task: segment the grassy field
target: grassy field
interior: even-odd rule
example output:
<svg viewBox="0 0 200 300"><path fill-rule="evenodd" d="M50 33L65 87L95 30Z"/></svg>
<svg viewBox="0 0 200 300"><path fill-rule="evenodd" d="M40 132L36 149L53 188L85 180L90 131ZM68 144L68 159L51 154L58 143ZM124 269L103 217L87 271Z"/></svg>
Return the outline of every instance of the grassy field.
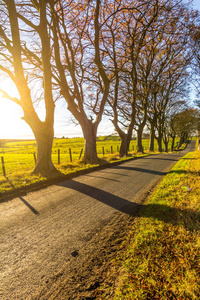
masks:
<svg viewBox="0 0 200 300"><path fill-rule="evenodd" d="M145 204L138 217L134 220L127 238L125 248L122 252L119 251L118 256L114 262L112 269L108 272L105 285L103 289L99 291L99 299L111 299L109 295L114 294L113 300L140 300L145 299L158 300L171 300L175 299L182 300L196 300L200 299L200 198L200 151L196 151L188 154L178 162L152 195ZM115 277L116 285L110 288L110 278Z"/></svg>
<svg viewBox="0 0 200 300"><path fill-rule="evenodd" d="M36 153L36 145L35 141L0 141L0 156L3 157L6 171L6 178L3 174L2 166L0 166L0 194L13 189L13 187L18 188L38 182L45 179L38 176L31 175L31 170L33 170L35 163L33 154ZM81 149L84 149L84 138L73 138L71 139L54 139L52 154L52 159L57 169L64 174L68 174L82 169L86 169L92 166L83 164L81 160L79 160ZM118 160L120 159L118 153L120 145L120 141L119 137L107 136L109 137L98 137L97 142L97 152L99 157L107 161ZM132 140L130 144L130 155L136 156L136 140ZM149 139L143 139L143 146L146 153L148 153ZM60 151L60 164L58 164L58 148ZM72 155L72 163L70 160L69 149L71 149ZM171 145L169 142L169 150ZM155 148L157 148L156 143L155 144ZM110 154L112 150L113 154Z"/></svg>

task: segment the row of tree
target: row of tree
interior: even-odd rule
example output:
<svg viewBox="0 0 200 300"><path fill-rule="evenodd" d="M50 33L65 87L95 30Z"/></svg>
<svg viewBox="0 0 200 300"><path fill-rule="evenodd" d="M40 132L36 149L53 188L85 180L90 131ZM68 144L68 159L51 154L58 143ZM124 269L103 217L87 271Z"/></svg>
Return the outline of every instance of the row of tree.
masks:
<svg viewBox="0 0 200 300"><path fill-rule="evenodd" d="M188 67L192 62L194 55L193 49L199 50L197 40L199 24L198 15L183 0L154 0L150 1L142 0L137 1L125 0L73 0L69 1L61 0L2 0L0 6L1 19L0 24L0 75L9 77L18 89L18 97L12 97L8 91L1 90L4 97L13 101L22 107L24 115L23 119L32 128L37 144L37 162L34 172L39 173L46 176L56 171L51 159L51 153L54 134L54 120L55 102L64 99L67 103L68 109L81 127L85 141L84 160L93 163L97 161L96 140L98 126L104 114L108 115L121 139L120 155L127 155L133 129L137 130L138 151L143 151L142 142L142 132L147 125L151 133L150 151L154 149L154 138L158 141L159 150L162 151L162 139L167 144L170 133L169 129L175 114L187 101L187 85L189 74ZM39 100L44 103L45 117L43 121L39 118L34 105Z"/></svg>

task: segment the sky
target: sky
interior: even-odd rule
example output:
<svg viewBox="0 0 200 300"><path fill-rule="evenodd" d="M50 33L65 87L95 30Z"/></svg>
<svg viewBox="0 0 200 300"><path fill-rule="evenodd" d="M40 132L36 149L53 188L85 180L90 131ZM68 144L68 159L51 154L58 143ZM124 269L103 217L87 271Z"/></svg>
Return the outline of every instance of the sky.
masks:
<svg viewBox="0 0 200 300"><path fill-rule="evenodd" d="M22 109L16 104L6 99L3 99L0 95L0 139L33 139L34 137L32 132L29 126L22 120L23 114ZM55 117L55 126L54 124L55 137L82 137L82 131L79 125L75 125L71 120L71 116L70 112L68 112L66 103L63 101L61 101L56 104ZM114 133L114 128L111 122L104 116L98 128L97 136L108 135ZM0 88L5 89L12 96L14 96L16 92L14 88L8 84L8 82L0 80ZM200 0L193 0L193 5L194 9L198 9L200 12ZM39 106L37 109L39 116L43 117L42 114L42 110Z"/></svg>
<svg viewBox="0 0 200 300"><path fill-rule="evenodd" d="M194 9L196 9L200 10L200 0L193 0L193 5Z"/></svg>
<svg viewBox="0 0 200 300"><path fill-rule="evenodd" d="M7 99L5 99L0 96L0 139L33 139L34 137L29 125L27 125L25 121L21 119L23 116L23 112L20 106ZM67 105L64 100L60 100L56 103L55 112L55 123L54 125L55 137L83 137L82 131L80 125L75 125L72 119L72 115L67 109ZM114 133L114 128L111 122L104 116L99 126L98 131L98 136L103 135L108 135ZM5 80L2 82L0 82L0 89L3 89L8 92L12 97L16 96L16 91L14 87L8 86L8 82ZM37 106L36 110L39 116L42 121L44 120L43 110L41 106Z"/></svg>

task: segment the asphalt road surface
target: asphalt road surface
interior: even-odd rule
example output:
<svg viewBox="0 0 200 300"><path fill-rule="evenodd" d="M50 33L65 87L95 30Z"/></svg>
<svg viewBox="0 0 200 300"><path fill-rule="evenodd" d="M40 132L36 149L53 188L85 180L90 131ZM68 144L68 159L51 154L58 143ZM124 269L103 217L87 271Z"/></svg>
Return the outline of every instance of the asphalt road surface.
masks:
<svg viewBox="0 0 200 300"><path fill-rule="evenodd" d="M195 141L191 141L185 150L179 153L154 155L130 161L117 166L74 178L35 192L30 192L25 196L21 196L0 204L0 234L1 238L0 277L0 299L68 299L59 297L59 293L48 292L54 287L59 283L54 279L59 275L68 276L79 263L84 260L84 255L92 255L93 249L91 241L93 237L98 235L109 222L116 219L121 215L128 216L143 205L141 202L145 195L172 167L181 157L195 148Z"/></svg>

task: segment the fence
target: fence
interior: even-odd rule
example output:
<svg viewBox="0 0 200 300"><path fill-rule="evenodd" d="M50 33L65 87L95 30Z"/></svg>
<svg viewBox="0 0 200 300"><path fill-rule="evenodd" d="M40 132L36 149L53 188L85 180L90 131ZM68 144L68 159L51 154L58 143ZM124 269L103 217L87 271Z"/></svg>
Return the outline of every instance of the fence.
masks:
<svg viewBox="0 0 200 300"><path fill-rule="evenodd" d="M36 163L36 152L30 153L8 153L7 154L5 150L1 155L1 160L0 175L5 177L15 172L20 173L28 172L33 169ZM57 149L52 151L52 160L55 165L59 165L63 163L72 163L79 160L83 157L84 152L83 148L75 149L69 148L65 150ZM112 145L108 147L104 146L100 147L97 147L97 152L99 157L101 157L119 152L119 145L115 146ZM132 150L135 149L133 145Z"/></svg>
<svg viewBox="0 0 200 300"><path fill-rule="evenodd" d="M33 170L36 162L36 145L32 143L28 145L24 144L23 145L14 143L9 147L0 149L1 162L0 171L0 176L8 176L13 173L23 174L26 172L30 172L30 170ZM53 163L57 166L68 163L72 163L79 160L83 157L84 153L83 146L84 142L80 143L74 142L75 143L61 144L57 139L52 151L52 159ZM97 143L97 153L100 158L108 155L113 154L119 153L120 145L120 141L101 141ZM131 152L136 150L136 140L131 140L129 151ZM144 150L147 150L149 145L149 140L143 140L143 144ZM169 146L170 149L170 143Z"/></svg>

